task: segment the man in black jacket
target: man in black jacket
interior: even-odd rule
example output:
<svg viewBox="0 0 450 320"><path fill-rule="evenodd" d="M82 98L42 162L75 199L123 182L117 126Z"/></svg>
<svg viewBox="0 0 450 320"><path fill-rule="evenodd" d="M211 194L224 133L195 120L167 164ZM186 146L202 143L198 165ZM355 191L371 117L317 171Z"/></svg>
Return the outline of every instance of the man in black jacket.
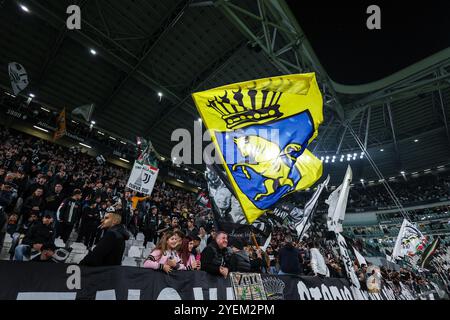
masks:
<svg viewBox="0 0 450 320"><path fill-rule="evenodd" d="M127 190L127 192L126 190L124 196L121 200L122 204L122 225L123 223L126 227L128 225L131 219L132 215L132 196L131 192Z"/></svg>
<svg viewBox="0 0 450 320"><path fill-rule="evenodd" d="M279 251L279 258L280 268L279 275L290 274L301 274L302 268L300 261L300 257L299 250L292 245L292 239L289 235L285 237L285 245Z"/></svg>
<svg viewBox="0 0 450 320"><path fill-rule="evenodd" d="M13 197L11 189L11 185L8 183L3 183L5 184L1 184L0 191L0 253L1 253L3 246L4 240L6 233L8 222L8 217L7 213L6 213L9 206L11 205Z"/></svg>
<svg viewBox="0 0 450 320"><path fill-rule="evenodd" d="M29 213L33 210L41 212L41 211L44 207L45 201L43 195L44 191L41 187L37 187L33 194L24 200L23 204L21 209L22 221L26 221L29 217Z"/></svg>
<svg viewBox="0 0 450 320"><path fill-rule="evenodd" d="M93 266L106 266L121 265L123 255L125 248L125 241L129 239L129 234L124 225L121 224L121 215L114 212L108 212L102 222L101 227L106 230L103 236L92 251L80 262L80 265Z"/></svg>
<svg viewBox="0 0 450 320"><path fill-rule="evenodd" d="M153 242L156 246L157 242L157 229L159 224L158 209L155 205L151 205L150 212L144 215L142 223L143 231L145 237L143 245L146 246L148 241L149 241Z"/></svg>
<svg viewBox="0 0 450 320"><path fill-rule="evenodd" d="M29 257L32 248L33 249L40 252L44 244L47 245L53 243L53 239L54 231L52 225L53 219L51 215L44 215L41 222L37 222L31 226L25 237L22 242L22 244L16 247L15 251L14 260L23 261L25 257Z"/></svg>
<svg viewBox="0 0 450 320"><path fill-rule="evenodd" d="M198 236L198 229L195 225L195 223L194 219L190 218L189 218L187 222L187 227L184 231L185 235L190 237L193 238Z"/></svg>
<svg viewBox="0 0 450 320"><path fill-rule="evenodd" d="M45 203L44 212L46 214L51 214L56 222L56 213L59 207L63 201L64 200L63 187L61 184L56 184L53 191L48 194L45 199Z"/></svg>
<svg viewBox="0 0 450 320"><path fill-rule="evenodd" d="M94 243L95 237L97 230L98 225L99 227L100 221L100 215L97 209L97 204L95 201L91 201L88 206L84 207L82 210L82 217L79 230L78 237L76 242L80 242L84 240L84 243L87 248L91 248Z"/></svg>
<svg viewBox="0 0 450 320"><path fill-rule="evenodd" d="M248 254L244 249L243 242L237 239L232 242L232 250L233 252L230 258L230 272L249 272L251 271L251 267L250 258Z"/></svg>
<svg viewBox="0 0 450 320"><path fill-rule="evenodd" d="M229 272L229 266L230 268L229 259L230 253L227 247L228 245L228 236L225 232L221 231L216 236L215 241L211 242L203 251L201 257L201 270L202 270L214 275L221 275L226 278Z"/></svg>
<svg viewBox="0 0 450 320"><path fill-rule="evenodd" d="M66 245L67 247L67 241L69 238L73 228L76 223L81 216L81 206L79 202L82 198L81 189L75 189L73 193L72 197L65 199L61 204L57 212L58 225L58 229L57 236L60 236Z"/></svg>

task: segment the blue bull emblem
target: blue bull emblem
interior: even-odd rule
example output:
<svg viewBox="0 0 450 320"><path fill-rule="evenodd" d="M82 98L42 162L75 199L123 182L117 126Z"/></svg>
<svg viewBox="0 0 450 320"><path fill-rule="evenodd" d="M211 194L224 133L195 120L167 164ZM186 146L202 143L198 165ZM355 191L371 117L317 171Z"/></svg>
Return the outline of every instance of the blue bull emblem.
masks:
<svg viewBox="0 0 450 320"><path fill-rule="evenodd" d="M301 174L296 165L297 159L301 156L314 132L314 128L311 116L307 110L301 113L287 118L262 125L254 125L236 131L216 133L217 141L225 160L226 165L239 188L238 192L242 192L258 208L264 210L270 207L286 194L294 190L301 179Z"/></svg>

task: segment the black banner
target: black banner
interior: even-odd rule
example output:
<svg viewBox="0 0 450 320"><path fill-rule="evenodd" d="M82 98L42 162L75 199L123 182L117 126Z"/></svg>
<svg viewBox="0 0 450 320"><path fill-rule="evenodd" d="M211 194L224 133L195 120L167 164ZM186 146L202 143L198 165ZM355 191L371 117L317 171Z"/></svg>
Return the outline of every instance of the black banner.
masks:
<svg viewBox="0 0 450 320"><path fill-rule="evenodd" d="M82 267L75 265L52 263L14 262L0 261L0 300L235 300L233 289L229 278L212 276L202 271L176 271L168 275L162 272L142 268L130 267ZM432 293L420 297L404 286L400 289L391 287L386 284L380 294L372 294L351 288L348 281L344 279L292 276L277 276L262 274L262 280L268 300L394 300L437 299L439 295Z"/></svg>

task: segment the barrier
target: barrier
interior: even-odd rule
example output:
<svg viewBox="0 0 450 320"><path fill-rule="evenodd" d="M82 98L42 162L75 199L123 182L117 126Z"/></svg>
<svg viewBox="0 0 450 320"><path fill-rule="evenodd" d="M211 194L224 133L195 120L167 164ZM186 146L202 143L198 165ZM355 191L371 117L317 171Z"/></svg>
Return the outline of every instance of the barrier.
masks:
<svg viewBox="0 0 450 320"><path fill-rule="evenodd" d="M18 262L0 261L0 300L54 300L58 299L79 300L218 300L235 300L230 278L216 277L201 271L175 271L168 275L162 272L141 268L120 266L114 267L80 267L75 265L52 263ZM401 300L424 299L404 286L400 291L385 285L381 293L377 294L370 294L350 287L349 283L346 279L293 276L277 276L262 274L261 277L268 300ZM438 294L428 294L425 299L438 299Z"/></svg>

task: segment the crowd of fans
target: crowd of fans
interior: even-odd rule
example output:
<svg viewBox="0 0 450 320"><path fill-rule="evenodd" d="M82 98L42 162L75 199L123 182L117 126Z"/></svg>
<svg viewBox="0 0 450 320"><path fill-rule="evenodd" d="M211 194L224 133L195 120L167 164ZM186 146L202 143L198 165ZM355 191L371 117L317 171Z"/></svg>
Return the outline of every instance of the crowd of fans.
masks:
<svg viewBox="0 0 450 320"><path fill-rule="evenodd" d="M389 184L395 194L403 205L418 203L428 201L433 201L437 202L442 199L450 199L450 175L448 171L438 175L428 174L417 177L407 177L407 179L399 178L398 181L390 181ZM356 186L351 189L348 202L349 206L354 208L373 207L382 207L395 206L383 185L379 184L368 187Z"/></svg>
<svg viewBox="0 0 450 320"><path fill-rule="evenodd" d="M389 181L389 185L392 189L402 205L405 207L423 204L450 200L450 171L446 170L437 174L430 173L419 176L409 176L399 178L393 181ZM387 209L396 207L391 197L381 183L368 185L365 183L355 183L350 190L347 205L347 209L352 210L356 210L364 208L368 210ZM310 199L314 191L310 190L296 193L293 200L299 203L304 203ZM328 208L324 201L321 201L318 210L321 212L326 212ZM330 188L322 193L321 199L326 199L333 190Z"/></svg>
<svg viewBox="0 0 450 320"><path fill-rule="evenodd" d="M275 227L270 243L265 250L254 244L231 238L225 233L216 229L211 209L197 201L197 195L163 183L157 183L151 196L142 196L125 188L128 173L125 169L106 164L99 164L95 158L82 153L76 149L68 149L39 139L1 129L0 137L0 250L6 232L14 239L9 255L13 260L53 261L52 256L56 249L54 240L60 237L68 249L72 231L76 232L77 242L82 242L91 250L81 263L87 265L120 265L124 251L124 243L128 238L141 232L145 235L144 246L151 241L156 246L144 262L143 267L169 273L175 270L203 270L212 274L226 276L233 271L316 276L323 277L347 277L344 265L334 239L319 225L310 236L299 241L294 240L286 229ZM398 271L382 269L377 271L370 265L361 265L355 261L354 267L362 287L375 292L380 289L381 280L416 285L428 285L425 278L405 269ZM357 241L352 244L364 253L363 243ZM422 185L422 191L431 189ZM378 189L372 187L375 195Z"/></svg>
<svg viewBox="0 0 450 320"><path fill-rule="evenodd" d="M9 110L16 112L15 116L33 125L39 125L44 123L51 126L57 123L57 118L62 110L56 111L51 110L47 105L43 105L35 100L27 100L27 98L22 96L12 97L0 90L0 108L4 109L0 111L0 113ZM72 117L70 113L65 116L67 117L66 126L68 132L87 141L94 141L115 151L120 153L124 157L132 157L136 156L136 149L130 144L122 144L119 139L113 140L106 135L99 134L97 130L90 128L90 126Z"/></svg>

